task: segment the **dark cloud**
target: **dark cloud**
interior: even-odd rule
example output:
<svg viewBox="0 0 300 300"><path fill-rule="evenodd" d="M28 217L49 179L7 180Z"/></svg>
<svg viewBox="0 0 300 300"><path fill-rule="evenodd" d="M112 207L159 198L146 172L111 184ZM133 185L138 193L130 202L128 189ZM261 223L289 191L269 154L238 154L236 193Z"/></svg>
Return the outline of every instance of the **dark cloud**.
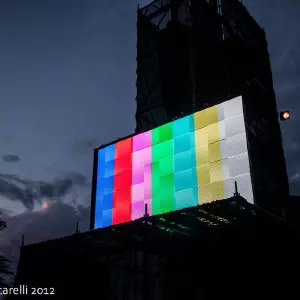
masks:
<svg viewBox="0 0 300 300"><path fill-rule="evenodd" d="M24 234L25 238L25 243L27 244L69 235L75 233L77 220L80 222L80 231L86 231L88 228L89 213L90 209L79 205L76 210L70 205L58 201L51 204L47 210L36 212L29 212L7 220L8 229L11 226L22 228L20 234Z"/></svg>
<svg viewBox="0 0 300 300"><path fill-rule="evenodd" d="M6 154L8 155L3 155L2 158L4 161L9 162L15 162L20 161L20 157L16 155L12 155Z"/></svg>
<svg viewBox="0 0 300 300"><path fill-rule="evenodd" d="M4 174L0 174L0 195L8 199L13 200L18 200L22 202L26 208L32 210L34 205L34 200L38 201L44 198L56 200L64 196L69 193L74 186L86 186L87 182L86 177L77 173L73 173L61 178L55 178L52 182L25 180L15 175Z"/></svg>
<svg viewBox="0 0 300 300"><path fill-rule="evenodd" d="M21 200L21 202L24 198L24 196L23 189L20 188L15 184L11 182L0 179L0 194L12 200ZM24 205L26 206L25 202Z"/></svg>
<svg viewBox="0 0 300 300"><path fill-rule="evenodd" d="M86 185L87 179L86 181L86 177L80 174L72 174L70 177L66 178L60 178L54 179L54 181L50 183L44 182L38 182L35 184L35 188L40 197L55 198L59 198L67 194L71 189L74 185L82 186Z"/></svg>
<svg viewBox="0 0 300 300"><path fill-rule="evenodd" d="M88 230L89 224L89 216L90 208L78 205L76 210L71 206L58 201L52 203L47 210L35 212L28 212L12 217L6 217L7 227L1 234L1 240L0 251L9 259L13 262L12 270L16 270L19 255L20 243L24 233L24 240L25 244L30 244L69 235L74 234L76 230L76 225L78 221L81 232Z"/></svg>
<svg viewBox="0 0 300 300"><path fill-rule="evenodd" d="M33 181L20 178L18 175L11 174L8 174L0 173L0 179L2 179L8 181L15 181L17 183L21 184L25 184L25 185L30 183Z"/></svg>

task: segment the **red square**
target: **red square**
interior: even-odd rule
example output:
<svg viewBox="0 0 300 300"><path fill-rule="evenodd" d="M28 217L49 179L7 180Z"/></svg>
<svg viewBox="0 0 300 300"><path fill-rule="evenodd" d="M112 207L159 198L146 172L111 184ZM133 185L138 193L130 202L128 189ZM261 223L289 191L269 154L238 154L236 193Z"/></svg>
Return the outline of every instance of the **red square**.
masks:
<svg viewBox="0 0 300 300"><path fill-rule="evenodd" d="M131 170L128 170L121 173L115 175L114 178L114 190L119 190L127 187L131 187L132 183L132 174Z"/></svg>
<svg viewBox="0 0 300 300"><path fill-rule="evenodd" d="M122 189L116 190L115 190L113 194L113 208L115 208L126 207L131 205L131 186Z"/></svg>
<svg viewBox="0 0 300 300"><path fill-rule="evenodd" d="M113 224L115 224L132 221L131 220L131 190L132 189L128 188L127 189L115 191L114 196L113 220Z"/></svg>
<svg viewBox="0 0 300 300"><path fill-rule="evenodd" d="M124 155L115 159L114 164L114 174L117 174L126 171L130 171L132 168L132 154L126 154L128 155Z"/></svg>
<svg viewBox="0 0 300 300"><path fill-rule="evenodd" d="M131 220L131 207L125 207L123 208L119 208L113 209L113 224L117 224L126 222L130 222Z"/></svg>
<svg viewBox="0 0 300 300"><path fill-rule="evenodd" d="M121 157L121 156L130 154L131 152L132 154L132 138L127 138L129 139L126 139L116 143L115 150L115 158Z"/></svg>

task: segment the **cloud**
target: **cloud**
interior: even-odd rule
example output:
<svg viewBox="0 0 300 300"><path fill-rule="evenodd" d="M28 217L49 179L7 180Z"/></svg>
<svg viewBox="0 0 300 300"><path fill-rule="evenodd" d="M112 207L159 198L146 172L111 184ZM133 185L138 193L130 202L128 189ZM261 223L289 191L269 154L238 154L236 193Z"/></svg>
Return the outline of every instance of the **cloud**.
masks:
<svg viewBox="0 0 300 300"><path fill-rule="evenodd" d="M78 205L77 211L71 206L58 201L52 203L47 210L33 212L29 211L12 217L6 216L4 217L7 223L7 229L6 229L0 233L1 239L0 251L9 259L13 262L12 269L16 271L16 268L19 256L20 242L24 233L24 240L25 244L29 244L57 238L74 234L76 230L76 223L79 222L81 233L89 229L89 218L90 208Z"/></svg>
<svg viewBox="0 0 300 300"><path fill-rule="evenodd" d="M295 173L295 174L291 176L291 181L294 181L299 179L300 178L300 174L299 173Z"/></svg>
<svg viewBox="0 0 300 300"><path fill-rule="evenodd" d="M15 162L20 161L20 157L16 155L12 155L8 154L7 155L3 155L2 158L4 161L9 162L13 162L11 163Z"/></svg>
<svg viewBox="0 0 300 300"><path fill-rule="evenodd" d="M24 199L24 197L23 190L20 188L15 184L11 182L6 181L2 179L0 179L0 194L12 200L20 200Z"/></svg>
<svg viewBox="0 0 300 300"><path fill-rule="evenodd" d="M4 174L0 174L0 195L8 199L15 201L21 201L26 208L33 211L34 205L34 201L40 201L44 198L47 198L47 200L56 200L68 194L74 186L87 186L87 181L85 176L81 174L75 173L70 173L72 174L67 174L63 177L55 178L52 182L38 181L28 180L20 178L16 175Z"/></svg>
<svg viewBox="0 0 300 300"><path fill-rule="evenodd" d="M67 194L71 189L74 185L82 186L86 185L86 177L80 174L73 174L67 178L60 178L54 179L54 181L49 183L43 182L39 182L35 183L35 187L37 192L40 196L40 197L55 198L59 198Z"/></svg>

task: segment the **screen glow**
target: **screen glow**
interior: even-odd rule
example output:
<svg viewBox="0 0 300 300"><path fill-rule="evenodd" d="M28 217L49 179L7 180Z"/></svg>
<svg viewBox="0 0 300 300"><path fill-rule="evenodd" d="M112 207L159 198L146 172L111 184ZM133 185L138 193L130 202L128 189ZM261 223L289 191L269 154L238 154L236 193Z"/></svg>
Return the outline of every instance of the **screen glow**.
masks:
<svg viewBox="0 0 300 300"><path fill-rule="evenodd" d="M139 134L98 150L98 161L95 212L95 228L99 228L130 221L142 217L145 212L145 205L147 202L149 215L154 215L231 197L234 192L234 181L237 181L240 195L253 204L253 196L249 165L242 101L242 97L238 97L223 103L171 122L147 132Z"/></svg>

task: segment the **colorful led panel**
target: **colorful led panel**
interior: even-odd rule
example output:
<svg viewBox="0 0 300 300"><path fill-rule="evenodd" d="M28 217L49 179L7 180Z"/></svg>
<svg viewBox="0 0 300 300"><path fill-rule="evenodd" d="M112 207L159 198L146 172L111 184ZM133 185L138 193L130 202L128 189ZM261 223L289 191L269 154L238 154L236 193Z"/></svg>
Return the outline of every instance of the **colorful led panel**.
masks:
<svg viewBox="0 0 300 300"><path fill-rule="evenodd" d="M130 221L142 217L145 212L145 204L147 204L149 214L154 215L231 197L234 192L234 182L237 181L240 194L251 203L253 203L253 194L250 173L242 101L242 97L238 97L223 103L171 122L147 132L139 134L98 150L98 158L95 209L95 220L94 229Z"/></svg>

